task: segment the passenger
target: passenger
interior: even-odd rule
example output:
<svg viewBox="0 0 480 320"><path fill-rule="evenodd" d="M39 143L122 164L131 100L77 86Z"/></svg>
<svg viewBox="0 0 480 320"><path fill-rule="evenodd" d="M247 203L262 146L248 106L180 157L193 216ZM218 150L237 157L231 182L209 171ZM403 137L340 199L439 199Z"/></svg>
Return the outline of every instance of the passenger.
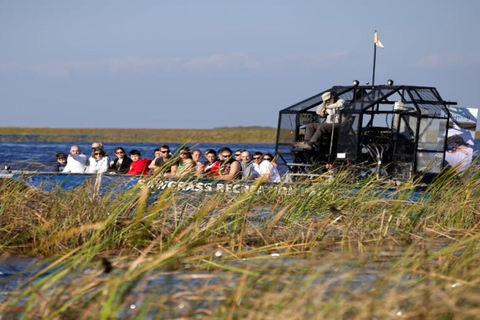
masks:
<svg viewBox="0 0 480 320"><path fill-rule="evenodd" d="M232 180L237 179L241 177L240 172L241 167L240 163L232 158L232 152L230 148L226 147L219 150L222 150L221 157L222 158L219 170L219 175L214 178L225 180ZM220 160L220 153L219 158Z"/></svg>
<svg viewBox="0 0 480 320"><path fill-rule="evenodd" d="M195 172L196 165L192 158L191 152L189 148L185 147L181 149L180 149L178 162L171 167L171 173L167 173L163 176L170 177L175 177L177 178L182 177L190 173Z"/></svg>
<svg viewBox="0 0 480 320"><path fill-rule="evenodd" d="M154 173L156 168L158 168L155 164L156 160L160 158L161 158L161 151L160 147L154 149L154 158L150 164L149 166L150 172L150 174L152 174Z"/></svg>
<svg viewBox="0 0 480 320"><path fill-rule="evenodd" d="M117 158L115 160L111 161L110 160L109 171L113 173L124 174L128 172L130 168L132 161L126 154L125 150L121 147L117 147L116 149L115 147L114 153Z"/></svg>
<svg viewBox="0 0 480 320"><path fill-rule="evenodd" d="M103 143L100 141L94 141L92 144L91 149L92 147L92 151L95 148L102 148L103 150Z"/></svg>
<svg viewBox="0 0 480 320"><path fill-rule="evenodd" d="M334 92L325 92L322 96L323 101L318 107L316 113L321 117L326 117L325 122L317 123L311 123L307 125L305 135L304 141L296 142L294 146L302 149L311 150L319 142L322 135L332 134L332 130L338 130L338 128L340 117L340 112L345 106L345 102L343 99L339 99Z"/></svg>
<svg viewBox="0 0 480 320"><path fill-rule="evenodd" d="M242 162L242 152L246 151L246 149L240 148L242 149L237 149L235 152L235 160L239 162Z"/></svg>
<svg viewBox="0 0 480 320"><path fill-rule="evenodd" d="M196 170L195 170L198 176L199 175L203 173L204 164L199 160L202 158L202 154L200 150L198 149L194 149L192 152L192 158L196 165Z"/></svg>
<svg viewBox="0 0 480 320"><path fill-rule="evenodd" d="M152 160L147 158L142 159L140 151L134 149L130 151L130 157L132 161L129 171L126 173L129 175L148 175L149 171L148 167Z"/></svg>
<svg viewBox="0 0 480 320"><path fill-rule="evenodd" d="M269 153L265 153L262 158L262 163L260 164L261 170L262 168L263 162L267 161L268 162L264 166L265 169L264 174L269 173L269 181L274 182L279 182L281 181L281 177L278 170L278 166L276 162L274 157ZM271 167L267 164L270 163L272 167Z"/></svg>
<svg viewBox="0 0 480 320"><path fill-rule="evenodd" d="M65 153L61 152L60 152L56 154L56 161L53 168L54 172L63 172L64 168L66 167L67 161L67 156Z"/></svg>
<svg viewBox="0 0 480 320"><path fill-rule="evenodd" d="M248 151L243 151L241 154L241 162L240 162L242 169L242 180L250 180L251 178L251 174L253 163L253 162L251 158L251 153Z"/></svg>
<svg viewBox="0 0 480 320"><path fill-rule="evenodd" d="M164 144L160 146L160 157L156 159L155 160L155 164L156 168L154 169L154 173L162 171L166 173L170 173L171 172L171 168L173 164L172 155L171 157L170 149L168 145Z"/></svg>
<svg viewBox="0 0 480 320"><path fill-rule="evenodd" d="M207 154L213 152L211 151L215 151L215 150L208 148L210 149L206 149L204 152L205 158L207 157ZM215 152L214 152L215 154L217 153Z"/></svg>
<svg viewBox="0 0 480 320"><path fill-rule="evenodd" d="M253 157L254 161L253 165L252 176L256 179L260 179L272 182L276 182L276 183L280 182L280 176L277 168L271 162L274 158L269 154L264 155L260 152L255 152Z"/></svg>
<svg viewBox="0 0 480 320"><path fill-rule="evenodd" d="M70 152L67 159L67 164L64 169L63 172L68 173L83 173L85 170L87 161L87 157L83 154L81 152L81 148L77 145L73 145L70 150Z"/></svg>
<svg viewBox="0 0 480 320"><path fill-rule="evenodd" d="M204 163L203 176L207 178L213 177L219 175L218 171L220 166L220 162L217 158L217 155L215 150L211 149L207 149L207 153L208 152L206 155L207 162Z"/></svg>
<svg viewBox="0 0 480 320"><path fill-rule="evenodd" d="M223 162L225 160L223 156L223 151L224 151L229 148L225 147L223 147L221 148L217 151L218 160L221 162ZM230 152L231 154L231 151Z"/></svg>
<svg viewBox="0 0 480 320"><path fill-rule="evenodd" d="M93 141L91 146L92 152L95 148L99 148L103 149L103 143L100 141ZM90 161L89 163L90 158L88 158L87 161L86 167L85 171L88 172L90 165ZM108 159L108 162L110 162L110 159Z"/></svg>
<svg viewBox="0 0 480 320"><path fill-rule="evenodd" d="M89 173L102 173L107 172L107 171L109 167L109 160L107 156L106 157L106 152L100 147L96 147L92 149L91 157L89 159L89 165L87 169L88 174Z"/></svg>

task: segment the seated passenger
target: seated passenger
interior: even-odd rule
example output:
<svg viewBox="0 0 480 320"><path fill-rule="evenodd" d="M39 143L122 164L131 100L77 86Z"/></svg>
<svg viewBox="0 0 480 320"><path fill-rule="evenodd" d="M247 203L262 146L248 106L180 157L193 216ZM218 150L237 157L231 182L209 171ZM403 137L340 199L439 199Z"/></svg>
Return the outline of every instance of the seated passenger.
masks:
<svg viewBox="0 0 480 320"><path fill-rule="evenodd" d="M148 167L152 160L147 158L143 159L142 160L140 151L134 149L130 151L130 157L132 161L129 171L126 173L129 175L148 175L149 173L149 169Z"/></svg>
<svg viewBox="0 0 480 320"><path fill-rule="evenodd" d="M241 154L241 161L240 163L242 168L241 173L242 171L242 180L250 180L251 178L251 174L253 163L252 159L251 158L251 153L248 151L243 151Z"/></svg>
<svg viewBox="0 0 480 320"><path fill-rule="evenodd" d="M169 173L165 173L165 175L163 176L170 177L182 177L190 173L195 173L196 164L195 163L192 158L192 156L189 148L185 147L181 149L180 149L178 162L171 167L171 172Z"/></svg>
<svg viewBox="0 0 480 320"><path fill-rule="evenodd" d="M215 150L211 149L207 149L206 153L206 157L207 161L204 163L202 172L204 177L208 178L213 177L219 174L218 171L220 166L220 162L217 158L217 155Z"/></svg>
<svg viewBox="0 0 480 320"><path fill-rule="evenodd" d="M56 163L54 164L53 171L56 172L63 172L64 169L67 163L67 156L65 153L61 152L60 152L56 154Z"/></svg>
<svg viewBox="0 0 480 320"><path fill-rule="evenodd" d="M196 165L196 170L195 170L197 174L198 175L202 174L204 166L202 162L199 160L202 158L202 154L200 150L198 149L194 149L191 154L192 154L192 158Z"/></svg>
<svg viewBox="0 0 480 320"><path fill-rule="evenodd" d="M89 159L89 165L87 169L88 174L89 173L102 173L107 172L107 171L109 167L109 160L107 156L106 157L106 152L100 147L96 147L92 149L91 157Z"/></svg>
<svg viewBox="0 0 480 320"><path fill-rule="evenodd" d="M230 148L226 147L219 149L223 152L219 153L219 158L221 162L219 169L219 175L214 178L225 180L233 180L241 177L240 167L241 169L240 163L232 158L232 152Z"/></svg>
<svg viewBox="0 0 480 320"><path fill-rule="evenodd" d="M150 174L152 174L156 171L155 170L157 167L155 163L157 159L161 158L161 149L159 148L155 148L153 154L154 154L154 158L148 167L149 167L150 171Z"/></svg>
<svg viewBox="0 0 480 320"><path fill-rule="evenodd" d="M155 167L154 170L155 173L161 171L166 173L170 173L171 171L171 167L173 163L172 157L170 151L170 149L168 145L164 144L160 146L160 157L155 159L154 162Z"/></svg>
<svg viewBox="0 0 480 320"><path fill-rule="evenodd" d="M121 147L117 147L114 151L114 153L117 158L114 160L110 161L109 170L111 173L115 173L124 174L128 172L130 168L132 161L126 154L125 150Z"/></svg>
<svg viewBox="0 0 480 320"><path fill-rule="evenodd" d="M264 155L260 152L255 152L253 157L254 161L252 171L252 177L256 179L260 179L272 182L276 182L276 183L280 182L280 175L276 166L272 164L273 158L271 154L266 154Z"/></svg>
<svg viewBox="0 0 480 320"><path fill-rule="evenodd" d="M235 151L235 160L239 162L242 162L242 153L247 150L246 149L240 148Z"/></svg>
<svg viewBox="0 0 480 320"><path fill-rule="evenodd" d="M83 173L85 170L87 161L87 157L83 154L81 152L81 148L77 145L73 145L70 150L70 152L67 159L67 164L62 172L67 173Z"/></svg>
<svg viewBox="0 0 480 320"><path fill-rule="evenodd" d="M294 146L302 149L311 150L313 146L319 142L322 135L332 134L332 130L338 130L338 126L340 118L340 112L345 106L345 102L343 99L339 99L334 92L325 92L322 96L323 101L318 107L316 113L321 117L326 117L325 122L317 123L311 123L307 125L305 135L304 141L296 142Z"/></svg>

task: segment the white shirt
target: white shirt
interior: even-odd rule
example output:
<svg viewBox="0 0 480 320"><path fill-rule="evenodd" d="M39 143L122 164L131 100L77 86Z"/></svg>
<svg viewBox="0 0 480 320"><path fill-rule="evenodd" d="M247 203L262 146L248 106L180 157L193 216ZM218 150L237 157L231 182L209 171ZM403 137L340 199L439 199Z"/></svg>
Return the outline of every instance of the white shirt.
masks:
<svg viewBox="0 0 480 320"><path fill-rule="evenodd" d="M277 183L281 181L280 175L276 166L274 166L271 162L267 160L263 160L260 164L254 163L253 166L251 175L254 177L261 177L265 175L268 175L270 183L271 182L275 182Z"/></svg>
<svg viewBox="0 0 480 320"><path fill-rule="evenodd" d="M107 171L109 167L109 159L106 155L100 159L97 160L96 158L92 157L89 158L89 165L87 169L88 174L89 173L102 173L107 172Z"/></svg>
<svg viewBox="0 0 480 320"><path fill-rule="evenodd" d="M85 170L86 165L87 161L87 157L83 154L78 154L72 155L70 154L67 158L67 164L62 172L67 173L83 173Z"/></svg>
<svg viewBox="0 0 480 320"><path fill-rule="evenodd" d="M325 122L328 123L337 123L339 122L340 114L340 110L342 110L345 106L345 100L339 98L336 102L328 105L326 105L323 103L318 106L317 109L316 113L320 115L323 108L327 109L326 110L325 112L327 116Z"/></svg>

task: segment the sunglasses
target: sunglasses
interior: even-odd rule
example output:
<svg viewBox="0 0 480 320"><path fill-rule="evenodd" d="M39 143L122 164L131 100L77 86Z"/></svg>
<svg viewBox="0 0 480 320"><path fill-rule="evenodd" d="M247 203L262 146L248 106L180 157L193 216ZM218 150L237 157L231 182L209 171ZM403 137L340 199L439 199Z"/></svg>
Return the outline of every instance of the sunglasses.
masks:
<svg viewBox="0 0 480 320"><path fill-rule="evenodd" d="M119 152L115 152L115 154L124 154L126 152L121 151Z"/></svg>
<svg viewBox="0 0 480 320"><path fill-rule="evenodd" d="M223 157L228 158L226 157L231 157L231 154L222 154Z"/></svg>
<svg viewBox="0 0 480 320"><path fill-rule="evenodd" d="M236 156L241 156L241 154L239 153L237 154L234 155Z"/></svg>
<svg viewBox="0 0 480 320"><path fill-rule="evenodd" d="M101 155L101 153L94 153L94 155Z"/></svg>
<svg viewBox="0 0 480 320"><path fill-rule="evenodd" d="M271 158L263 158L264 160L271 161L273 159Z"/></svg>
<svg viewBox="0 0 480 320"><path fill-rule="evenodd" d="M169 150L165 151L162 150L159 152L164 153L169 153L170 151Z"/></svg>
<svg viewBox="0 0 480 320"><path fill-rule="evenodd" d="M253 159L257 160L261 159L261 157L253 157Z"/></svg>

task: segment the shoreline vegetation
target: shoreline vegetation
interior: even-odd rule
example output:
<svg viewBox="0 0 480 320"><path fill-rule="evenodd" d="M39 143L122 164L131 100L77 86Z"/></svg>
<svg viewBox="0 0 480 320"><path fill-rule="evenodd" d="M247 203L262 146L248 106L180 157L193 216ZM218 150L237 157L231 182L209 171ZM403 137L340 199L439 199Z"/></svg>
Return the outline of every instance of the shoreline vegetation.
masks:
<svg viewBox="0 0 480 320"><path fill-rule="evenodd" d="M129 129L111 128L47 128L13 127L0 127L0 142L69 142L74 141L79 143L99 140L105 143L119 142L140 143L153 143L161 141L163 143L183 143L187 141L193 143L256 143L260 144L275 143L276 133L276 128L251 126L253 127L223 127L208 129L145 129L133 128Z"/></svg>
<svg viewBox="0 0 480 320"><path fill-rule="evenodd" d="M97 197L87 186L73 191L60 191L48 194L7 179L0 181L0 252L2 256L17 255L45 258L21 273L23 280L16 273L1 282L0 311L1 318L74 319L152 319L156 318L279 319L476 319L480 313L480 229L480 172L473 167L460 176L451 168L439 176L418 201L410 201L409 196L418 184L413 179L399 186L394 197L384 198L385 182L372 177L352 182L351 172L343 171L334 176L321 176L310 186L283 195L273 190L258 194L259 182L245 194L214 193L194 196L167 190L159 194L143 186ZM13 282L16 286L7 290Z"/></svg>

